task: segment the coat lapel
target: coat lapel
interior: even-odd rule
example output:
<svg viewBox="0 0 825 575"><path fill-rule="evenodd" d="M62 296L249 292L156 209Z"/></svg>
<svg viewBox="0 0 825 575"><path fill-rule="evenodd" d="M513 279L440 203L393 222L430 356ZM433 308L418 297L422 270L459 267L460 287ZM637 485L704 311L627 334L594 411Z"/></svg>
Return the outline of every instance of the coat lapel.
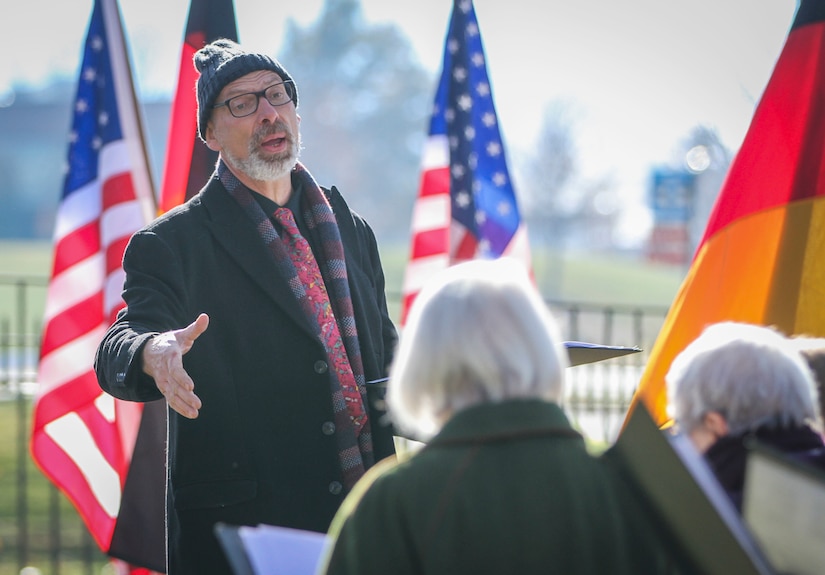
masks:
<svg viewBox="0 0 825 575"><path fill-rule="evenodd" d="M212 180L202 194L201 199L210 216L205 223L212 233L215 239L251 278L256 283L270 296L273 301L303 329L313 337L317 337L316 331L301 310L285 279L281 276L256 230L242 210L217 180Z"/></svg>

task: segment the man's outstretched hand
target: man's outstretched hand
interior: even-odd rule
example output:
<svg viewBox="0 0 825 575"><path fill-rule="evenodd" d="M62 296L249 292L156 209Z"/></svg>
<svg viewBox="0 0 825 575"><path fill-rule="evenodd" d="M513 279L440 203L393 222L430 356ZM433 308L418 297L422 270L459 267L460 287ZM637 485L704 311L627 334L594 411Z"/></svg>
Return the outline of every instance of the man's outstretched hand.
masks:
<svg viewBox="0 0 825 575"><path fill-rule="evenodd" d="M150 340L144 348L142 356L144 372L152 377L171 408L185 417L192 419L197 418L202 402L194 392L194 383L183 367L182 358L192 347L196 339L207 329L209 322L208 315L201 313L194 322L184 328L161 333Z"/></svg>

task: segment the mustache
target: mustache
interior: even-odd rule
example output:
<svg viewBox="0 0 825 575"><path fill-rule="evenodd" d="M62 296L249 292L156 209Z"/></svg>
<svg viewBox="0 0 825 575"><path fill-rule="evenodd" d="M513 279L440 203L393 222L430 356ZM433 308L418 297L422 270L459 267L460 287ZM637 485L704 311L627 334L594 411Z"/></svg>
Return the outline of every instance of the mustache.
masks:
<svg viewBox="0 0 825 575"><path fill-rule="evenodd" d="M279 133L284 133L286 141L291 144L295 138L286 124L280 121L273 122L275 123L260 126L254 133L254 139L256 144L258 144L267 138L275 135Z"/></svg>

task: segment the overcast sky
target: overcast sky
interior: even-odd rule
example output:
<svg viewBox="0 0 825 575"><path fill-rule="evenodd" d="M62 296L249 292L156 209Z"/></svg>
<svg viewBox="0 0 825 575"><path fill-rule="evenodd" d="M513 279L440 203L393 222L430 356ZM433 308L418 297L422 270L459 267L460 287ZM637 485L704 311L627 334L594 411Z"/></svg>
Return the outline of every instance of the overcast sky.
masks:
<svg viewBox="0 0 825 575"><path fill-rule="evenodd" d="M573 113L580 143L579 150L584 169L594 175L615 172L623 196L629 203L643 198L651 166L672 160L674 146L698 123L717 129L725 145L736 150L744 136L754 109L781 50L796 9L796 0L593 0L586 2L563 0L475 0L475 5L484 44L499 120L510 157L530 149L547 102L563 102ZM16 83L39 85L55 74L75 79L92 5L92 0L0 0L0 19L0 34L7 52L0 60L0 97ZM173 94L189 0L120 0L138 88L143 95ZM452 5L449 0L363 0L365 18L372 22L393 22L409 37L424 67L436 73L440 68L444 39ZM249 48L277 55L288 17L304 25L317 18L324 0L235 0L240 40Z"/></svg>

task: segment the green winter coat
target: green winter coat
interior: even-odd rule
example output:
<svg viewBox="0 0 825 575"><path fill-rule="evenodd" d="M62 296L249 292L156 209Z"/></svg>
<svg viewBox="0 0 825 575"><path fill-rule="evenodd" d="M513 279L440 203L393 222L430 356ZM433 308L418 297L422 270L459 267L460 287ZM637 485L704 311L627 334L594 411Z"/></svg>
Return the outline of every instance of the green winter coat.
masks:
<svg viewBox="0 0 825 575"><path fill-rule="evenodd" d="M646 574L660 571L648 531L643 535L639 528L644 525L610 467L587 451L582 437L574 431L560 406L542 401L524 400L473 407L457 413L421 451L403 463L383 462L367 473L341 507L330 529L331 544L320 570L329 574L392 575L471 574Z"/></svg>

